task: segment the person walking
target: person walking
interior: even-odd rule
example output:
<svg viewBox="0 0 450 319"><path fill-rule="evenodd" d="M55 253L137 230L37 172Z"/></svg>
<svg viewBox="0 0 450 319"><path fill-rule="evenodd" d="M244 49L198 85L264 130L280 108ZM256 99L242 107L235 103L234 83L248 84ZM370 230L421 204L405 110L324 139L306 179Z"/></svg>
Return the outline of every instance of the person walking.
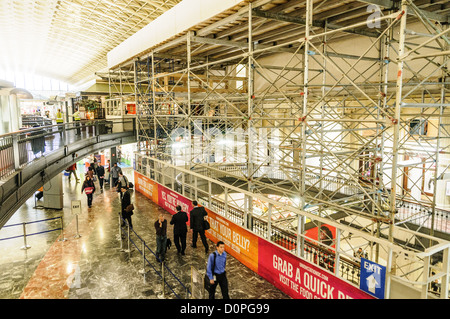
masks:
<svg viewBox="0 0 450 319"><path fill-rule="evenodd" d="M111 165L110 160L107 160L107 166L106 170L107 172L106 185L107 183L110 188L111 188Z"/></svg>
<svg viewBox="0 0 450 319"><path fill-rule="evenodd" d="M103 192L103 187L105 175L105 169L100 163L97 167L96 172L99 182L99 184L101 192Z"/></svg>
<svg viewBox="0 0 450 319"><path fill-rule="evenodd" d="M74 165L69 166L66 170L67 170L69 174L68 178L69 180L69 184L71 180L71 177L72 173L75 177L76 181L76 183L79 183L79 178L77 177L76 170L76 163L72 164Z"/></svg>
<svg viewBox="0 0 450 319"><path fill-rule="evenodd" d="M91 166L89 166L86 174L94 181L94 171Z"/></svg>
<svg viewBox="0 0 450 319"><path fill-rule="evenodd" d="M95 186L94 182L91 177L87 174L84 182L83 183L81 193L84 191L87 196L87 203L89 208L91 208L92 204L93 196L94 191L95 193Z"/></svg>
<svg viewBox="0 0 450 319"><path fill-rule="evenodd" d="M59 131L61 138L62 136L63 130L63 126L59 126L59 125L64 123L63 114L59 108L56 114L56 124L58 125L57 130Z"/></svg>
<svg viewBox="0 0 450 319"><path fill-rule="evenodd" d="M81 119L79 110L77 109L79 108L75 108L75 113L72 114L73 119L74 119L76 130L76 135L81 135L80 126Z"/></svg>
<svg viewBox="0 0 450 319"><path fill-rule="evenodd" d="M118 163L114 163L113 166L110 171L112 182L112 183L110 186L110 188L118 186L115 184L117 184L119 177L119 173L122 172L121 168L116 164Z"/></svg>
<svg viewBox="0 0 450 319"><path fill-rule="evenodd" d="M36 129L29 133L29 136L32 136L31 141L31 145L34 156L36 158L38 157L37 154L40 153L39 156L43 156L45 152L45 137L42 135L46 132L45 131L37 129ZM36 124L32 126L34 127L32 128L36 128L40 125ZM35 136L37 137L32 137Z"/></svg>
<svg viewBox="0 0 450 319"><path fill-rule="evenodd" d="M155 221L154 225L156 232L156 244L157 242L156 257L157 259L162 262L165 260L165 256L167 239L167 220L165 219L163 214L160 214L157 221Z"/></svg>
<svg viewBox="0 0 450 319"><path fill-rule="evenodd" d="M220 241L216 245L216 251L210 254L208 259L207 266L207 275L210 281L209 299L215 299L215 293L217 285L220 285L221 290L223 299L229 299L228 288L228 281L226 275L226 261L227 255L225 251L225 246L224 242Z"/></svg>
<svg viewBox="0 0 450 319"><path fill-rule="evenodd" d="M190 227L193 231L193 241L191 247L196 248L197 240L199 234L205 249L205 253L209 252L208 251L208 245L206 239L204 225L204 220L206 219L207 213L204 207L198 205L198 201L193 201L192 203L194 207L190 212Z"/></svg>
<svg viewBox="0 0 450 319"><path fill-rule="evenodd" d="M119 172L119 177L117 183L117 188L118 190L124 187L127 189L129 189L129 186L128 179L124 176L122 171ZM122 199L122 193L120 193L121 197Z"/></svg>
<svg viewBox="0 0 450 319"><path fill-rule="evenodd" d="M178 254L185 255L186 244L187 232L187 227L186 223L188 222L188 218L187 213L183 211L180 205L176 206L177 213L173 215L170 224L175 226L173 228L175 246L176 246Z"/></svg>
<svg viewBox="0 0 450 319"><path fill-rule="evenodd" d="M133 215L133 206L131 206L131 196L127 188L123 187L120 189L123 196L122 195L121 202L121 209L122 219L126 219L130 228L133 228L131 216ZM121 225L124 226L124 223Z"/></svg>

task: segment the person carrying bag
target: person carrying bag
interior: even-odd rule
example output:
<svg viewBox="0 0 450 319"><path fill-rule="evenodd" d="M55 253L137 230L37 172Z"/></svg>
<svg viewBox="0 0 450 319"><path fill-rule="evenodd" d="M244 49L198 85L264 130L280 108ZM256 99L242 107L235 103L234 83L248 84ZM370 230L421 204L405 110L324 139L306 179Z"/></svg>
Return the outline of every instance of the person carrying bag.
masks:
<svg viewBox="0 0 450 319"><path fill-rule="evenodd" d="M193 201L192 203L194 207L190 212L190 227L193 232L192 239L192 243L191 247L196 248L196 245L199 234L205 249L205 253L209 252L208 251L208 245L205 234L205 220L207 216L207 213L204 207L199 206L197 201Z"/></svg>
<svg viewBox="0 0 450 319"><path fill-rule="evenodd" d="M89 208L91 208L92 204L93 196L94 191L95 193L95 185L93 181L89 175L86 175L86 178L84 182L83 183L81 193L84 191L87 197L87 203Z"/></svg>
<svg viewBox="0 0 450 319"><path fill-rule="evenodd" d="M126 187L127 186L121 186L120 190L122 195L121 204L122 212L121 210L122 218L122 219L126 219L130 228L133 228L131 216L133 215L134 206L131 202L131 196L129 192ZM121 225L124 226L124 224Z"/></svg>
<svg viewBox="0 0 450 319"><path fill-rule="evenodd" d="M226 275L226 261L227 255L225 251L225 246L224 242L220 241L216 244L217 250L209 255L206 274L209 280L209 299L215 299L215 292L217 285L220 285L221 290L223 299L229 299L228 288L228 281ZM206 283L206 276L205 278L205 285Z"/></svg>

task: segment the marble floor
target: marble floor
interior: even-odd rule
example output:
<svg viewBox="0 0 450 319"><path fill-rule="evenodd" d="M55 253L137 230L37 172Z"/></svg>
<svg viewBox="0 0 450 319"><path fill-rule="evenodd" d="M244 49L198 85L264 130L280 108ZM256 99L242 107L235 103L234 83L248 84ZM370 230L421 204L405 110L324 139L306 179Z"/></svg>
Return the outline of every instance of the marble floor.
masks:
<svg viewBox="0 0 450 319"><path fill-rule="evenodd" d="M146 249L146 259L151 265L145 264L141 254L143 241L151 250L156 251L156 237L153 224L160 212L170 221L171 215L163 210L138 192L132 192L132 199L136 208L133 217L134 232L130 235L131 241L129 252L127 239L121 240L119 233L119 219L120 201L119 194L107 186L103 192L95 194L92 208L87 208L86 197L81 191L81 184L72 179L71 183L63 176L64 192L64 210L45 209L39 206L43 202L30 198L5 225L19 224L23 222L42 221L27 225L28 234L40 233L27 237L28 249L24 249L25 244L22 236L13 239L2 240L6 238L22 235L22 226L5 227L0 230L0 299L164 299L185 298L186 286L191 290L191 269L205 270L207 256L202 248L190 248L191 233L188 233L188 246L185 256L177 255L175 246L168 251L165 270L170 288L162 285L161 274L161 264L156 261L153 255ZM231 299L291 299L229 255L227 266ZM71 213L70 202L76 199L82 200L82 212L77 218ZM132 168L124 168L124 173L132 179ZM201 288L195 291L198 299L203 298ZM60 218L43 221L41 220L62 216L63 230ZM209 241L211 253L214 248L213 242ZM172 226L169 224L168 234L172 235ZM217 289L216 297L221 298L220 289Z"/></svg>

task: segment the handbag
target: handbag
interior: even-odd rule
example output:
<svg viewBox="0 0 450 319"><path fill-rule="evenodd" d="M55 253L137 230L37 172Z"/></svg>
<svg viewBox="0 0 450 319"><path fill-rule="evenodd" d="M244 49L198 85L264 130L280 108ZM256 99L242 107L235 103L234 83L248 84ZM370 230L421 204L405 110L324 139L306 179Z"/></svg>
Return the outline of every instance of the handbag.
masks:
<svg viewBox="0 0 450 319"><path fill-rule="evenodd" d="M135 205L132 204L128 205L125 209L126 212L128 213L134 210L134 206Z"/></svg>
<svg viewBox="0 0 450 319"><path fill-rule="evenodd" d="M210 223L206 220L204 220L203 223L203 229L205 230L209 230L210 228Z"/></svg>
<svg viewBox="0 0 450 319"><path fill-rule="evenodd" d="M94 187L86 187L84 190L86 194L92 194L94 190Z"/></svg>

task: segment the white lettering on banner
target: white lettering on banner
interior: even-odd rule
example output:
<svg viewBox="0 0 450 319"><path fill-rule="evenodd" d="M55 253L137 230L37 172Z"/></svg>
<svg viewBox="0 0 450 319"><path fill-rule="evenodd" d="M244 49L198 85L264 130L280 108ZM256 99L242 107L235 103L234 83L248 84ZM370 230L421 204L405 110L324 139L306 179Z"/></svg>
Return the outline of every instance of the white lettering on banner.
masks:
<svg viewBox="0 0 450 319"><path fill-rule="evenodd" d="M302 263L296 265L273 253L272 260L272 267L279 272L278 277L280 283L288 287L297 293L302 297L308 299L335 299L336 297L339 299L353 299L345 293L337 289L337 297L335 291L335 287L328 283L328 276Z"/></svg>
<svg viewBox="0 0 450 319"><path fill-rule="evenodd" d="M332 287L327 283L326 282L321 280L317 277L312 275L307 272L304 272L304 277L303 282L305 286L305 287L313 293L315 293L319 296L324 299L334 299L333 296L334 287Z"/></svg>
<svg viewBox="0 0 450 319"><path fill-rule="evenodd" d="M147 194L151 196L153 195L153 184L150 183L146 180L138 176L138 179L137 186L139 189L140 190Z"/></svg>
<svg viewBox="0 0 450 319"><path fill-rule="evenodd" d="M246 249L244 250L249 251L250 244L250 240L240 234L233 231L232 235L233 241L233 242L241 248Z"/></svg>
<svg viewBox="0 0 450 319"><path fill-rule="evenodd" d="M187 212L189 211L189 205L180 200L177 194L173 193L165 192L167 191L162 190L161 194L164 202L165 207L174 212L176 212L176 206L181 206L182 211Z"/></svg>
<svg viewBox="0 0 450 319"><path fill-rule="evenodd" d="M293 276L293 268L292 264L275 255L273 255L273 267L284 274L290 277L291 279Z"/></svg>
<svg viewBox="0 0 450 319"><path fill-rule="evenodd" d="M323 274L308 266L302 263L299 263L300 267L321 278L327 281L328 281L328 277L324 274Z"/></svg>
<svg viewBox="0 0 450 319"><path fill-rule="evenodd" d="M229 240L231 240L231 236L232 232L231 229L224 225L220 224L219 226L220 230L220 232L222 235L223 236Z"/></svg>
<svg viewBox="0 0 450 319"><path fill-rule="evenodd" d="M209 221L212 228L208 231L218 239L222 241L232 249L238 253L241 253L241 249L245 250L245 251L249 252L250 248L251 241L243 235L234 231L229 228L229 223L220 218L210 216Z"/></svg>
<svg viewBox="0 0 450 319"><path fill-rule="evenodd" d="M217 221L218 221L223 224L227 226L229 226L229 223L226 221L218 217L217 216Z"/></svg>

